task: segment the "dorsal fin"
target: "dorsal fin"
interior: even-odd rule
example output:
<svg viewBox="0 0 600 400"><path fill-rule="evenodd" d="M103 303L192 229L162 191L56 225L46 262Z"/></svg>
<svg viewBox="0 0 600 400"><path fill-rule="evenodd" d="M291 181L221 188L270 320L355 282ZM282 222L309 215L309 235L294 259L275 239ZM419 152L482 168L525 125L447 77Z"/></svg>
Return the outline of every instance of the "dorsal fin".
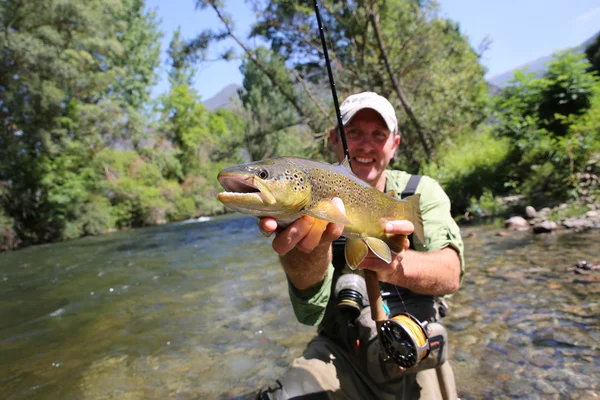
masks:
<svg viewBox="0 0 600 400"><path fill-rule="evenodd" d="M346 155L344 159L340 164L341 166L348 169L348 170L352 170L351 169L348 157Z"/></svg>

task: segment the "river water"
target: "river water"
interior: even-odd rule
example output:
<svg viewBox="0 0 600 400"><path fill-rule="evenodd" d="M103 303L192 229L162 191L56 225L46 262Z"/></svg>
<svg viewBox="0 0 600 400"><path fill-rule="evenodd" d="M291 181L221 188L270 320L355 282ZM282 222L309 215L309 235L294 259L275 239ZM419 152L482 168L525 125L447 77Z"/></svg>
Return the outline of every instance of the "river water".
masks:
<svg viewBox="0 0 600 400"><path fill-rule="evenodd" d="M272 384L313 335L316 329L297 324L290 308L284 276L268 240L259 234L253 217L226 216L203 222L180 224L122 232L0 254L0 399L221 399L244 398L257 388ZM600 231L538 235L525 233L497 236L498 229L488 226L464 227L467 269L460 291L450 299L450 314L444 319L450 335L450 352L461 399L578 399L599 398L600 388L600 272L578 274L568 268L580 259L600 264Z"/></svg>

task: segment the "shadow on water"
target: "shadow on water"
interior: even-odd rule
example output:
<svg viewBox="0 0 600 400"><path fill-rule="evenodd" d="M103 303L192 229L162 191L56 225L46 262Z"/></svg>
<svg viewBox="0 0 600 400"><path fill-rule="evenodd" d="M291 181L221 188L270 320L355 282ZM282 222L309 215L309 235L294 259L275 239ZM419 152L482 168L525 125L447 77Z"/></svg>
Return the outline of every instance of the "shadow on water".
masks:
<svg viewBox="0 0 600 400"><path fill-rule="evenodd" d="M0 255L0 399L91 398L155 399L246 398L257 388L273 384L314 333L314 328L301 326L295 320L288 302L286 280L269 242L257 232L255 219L230 215L205 222L153 227L57 244L38 246ZM599 232L537 236L521 232L502 238L492 226L472 226L464 229L468 268L460 291L450 299L450 313L446 319L451 339L450 353L462 398L588 398L598 391L597 373L600 360L599 274L579 275L567 268L581 259L600 263Z"/></svg>

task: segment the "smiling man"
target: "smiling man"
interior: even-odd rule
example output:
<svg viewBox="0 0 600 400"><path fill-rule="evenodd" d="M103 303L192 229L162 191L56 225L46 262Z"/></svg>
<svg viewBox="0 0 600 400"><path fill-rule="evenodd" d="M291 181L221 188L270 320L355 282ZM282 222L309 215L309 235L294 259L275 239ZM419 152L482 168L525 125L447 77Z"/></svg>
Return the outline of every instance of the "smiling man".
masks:
<svg viewBox="0 0 600 400"><path fill-rule="evenodd" d="M308 345L302 357L297 359L275 387L260 393L258 398L275 399L312 399L329 398L352 399L454 399L456 395L453 373L447 361L413 373L393 367L372 346L377 346L375 326L367 306L351 318L337 306L339 286L347 284L355 288L364 287L359 274L350 274L343 259L343 242L338 241L344 226L304 215L285 229L278 229L275 219L265 217L259 221L259 228L267 237L276 232L272 245L278 254L288 279L290 298L295 314L301 323L318 326L318 334ZM409 194L421 193L420 205L425 235L424 244L416 241L401 254L394 254L390 264L370 254L358 268L375 271L381 284L383 298L391 317L406 310L421 321L438 323L446 311L442 296L454 293L458 289L463 269L463 247L459 229L450 214L450 200L436 181L428 177L415 178L406 172L387 169L401 141L395 110L388 100L371 91L349 96L340 106L353 173L380 191ZM391 221L385 227L386 233L410 235L415 227L408 221ZM343 160L344 152L338 129L329 132L333 149L339 161ZM344 204L336 198L337 205L343 212Z"/></svg>

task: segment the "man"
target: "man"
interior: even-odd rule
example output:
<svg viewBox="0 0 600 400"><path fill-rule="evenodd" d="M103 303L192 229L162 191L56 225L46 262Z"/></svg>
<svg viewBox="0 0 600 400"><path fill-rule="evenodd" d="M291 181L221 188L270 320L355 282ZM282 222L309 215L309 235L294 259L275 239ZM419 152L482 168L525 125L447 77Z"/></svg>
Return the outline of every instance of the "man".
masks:
<svg viewBox="0 0 600 400"><path fill-rule="evenodd" d="M296 359L290 369L278 382L278 386L262 393L263 398L353 398L360 399L377 398L428 399L457 398L451 369L447 362L437 368L400 376L390 376L379 368L383 360L375 360L367 348L374 342L375 328L368 312L363 312L356 321L343 322L335 305L334 286L342 272L332 265L336 264L332 243L342 234L343 225L324 221L308 216L303 216L285 229L278 230L276 221L270 217L259 220L260 231L267 236L276 233L272 243L274 250L278 253L289 282L290 298L298 320L304 324L319 325L319 335L309 343L302 357ZM379 281L395 289L397 293L388 293L390 306L403 293L409 301L409 311L412 315L421 313L420 320L440 318L441 296L451 294L458 289L463 268L463 247L458 228L451 217L449 198L432 178L422 177L416 192L421 194L421 205L426 243L414 243L412 247L422 251L408 250L394 256L389 264L370 253L358 268L375 271ZM340 106L353 173L380 191L403 192L411 175L401 171L386 170L401 141L395 111L387 99L372 92L366 92L349 96ZM386 233L409 235L413 232L413 224L408 221L391 221L385 226ZM329 132L333 149L339 161L344 159L344 151L338 129ZM344 204L336 197L335 202L343 212Z"/></svg>

